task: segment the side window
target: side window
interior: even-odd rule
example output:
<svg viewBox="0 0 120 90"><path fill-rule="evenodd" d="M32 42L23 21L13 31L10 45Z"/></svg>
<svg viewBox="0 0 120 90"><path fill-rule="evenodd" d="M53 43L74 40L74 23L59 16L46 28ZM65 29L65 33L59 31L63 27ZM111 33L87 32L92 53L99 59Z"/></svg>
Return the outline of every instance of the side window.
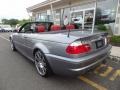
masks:
<svg viewBox="0 0 120 90"><path fill-rule="evenodd" d="M24 26L23 27L20 32L21 33L33 33L35 30L36 25L34 23L32 24L27 24Z"/></svg>
<svg viewBox="0 0 120 90"><path fill-rule="evenodd" d="M26 24L26 25L22 27L20 33L26 33L24 32L29 31L30 27L30 24Z"/></svg>

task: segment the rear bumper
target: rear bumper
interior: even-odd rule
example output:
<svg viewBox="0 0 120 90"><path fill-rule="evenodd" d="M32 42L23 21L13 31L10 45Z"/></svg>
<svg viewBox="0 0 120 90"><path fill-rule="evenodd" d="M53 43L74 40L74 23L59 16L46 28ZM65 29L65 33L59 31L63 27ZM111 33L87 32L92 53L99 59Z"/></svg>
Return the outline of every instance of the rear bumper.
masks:
<svg viewBox="0 0 120 90"><path fill-rule="evenodd" d="M62 75L72 76L75 75L79 75L84 73L91 69L92 69L99 65L108 57L110 53L111 45L110 45L104 49L99 51L99 52L88 55L87 56L75 59L73 58L68 58L54 55L48 54L46 54L46 57L54 73Z"/></svg>

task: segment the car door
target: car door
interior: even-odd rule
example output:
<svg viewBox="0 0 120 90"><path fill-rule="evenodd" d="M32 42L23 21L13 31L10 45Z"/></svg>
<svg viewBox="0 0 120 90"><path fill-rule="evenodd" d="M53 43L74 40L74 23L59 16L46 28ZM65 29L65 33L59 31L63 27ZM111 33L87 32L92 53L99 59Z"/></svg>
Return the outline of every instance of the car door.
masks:
<svg viewBox="0 0 120 90"><path fill-rule="evenodd" d="M33 52L31 51L33 51L33 47L34 43L32 39L33 38L31 38L34 33L32 33L36 30L35 29L36 24L35 23L31 23L27 25L27 29L25 25L24 29L25 31L22 35L22 40L24 40L20 42L23 42L23 46L21 47L23 52L24 52L25 56L26 56L31 59L34 57L32 57L33 55L32 56Z"/></svg>
<svg viewBox="0 0 120 90"><path fill-rule="evenodd" d="M24 37L24 33L17 33L13 36L15 47L21 52L23 52L24 40L23 35Z"/></svg>
<svg viewBox="0 0 120 90"><path fill-rule="evenodd" d="M24 42L25 40L24 44L25 46L24 47L24 51L27 57L31 59L33 58L32 55L33 57L33 52L34 40L32 39L32 35L35 33L27 33L23 36L25 37Z"/></svg>
<svg viewBox="0 0 120 90"><path fill-rule="evenodd" d="M30 25L32 24L28 23L24 25L20 28L19 34L18 32L17 34L14 39L15 39L15 45L17 49L21 52L22 52L23 55L24 53L25 57L27 55L26 52L26 43L28 36L27 38L28 33L30 30Z"/></svg>

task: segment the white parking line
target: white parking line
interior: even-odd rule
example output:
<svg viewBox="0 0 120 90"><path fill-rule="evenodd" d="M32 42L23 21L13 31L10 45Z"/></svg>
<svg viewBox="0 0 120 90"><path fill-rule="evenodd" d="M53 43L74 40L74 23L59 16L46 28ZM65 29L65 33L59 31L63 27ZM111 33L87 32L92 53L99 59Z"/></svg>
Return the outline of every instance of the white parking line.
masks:
<svg viewBox="0 0 120 90"><path fill-rule="evenodd" d="M10 40L6 38L1 35L0 34L0 38L1 38L7 41L11 41Z"/></svg>

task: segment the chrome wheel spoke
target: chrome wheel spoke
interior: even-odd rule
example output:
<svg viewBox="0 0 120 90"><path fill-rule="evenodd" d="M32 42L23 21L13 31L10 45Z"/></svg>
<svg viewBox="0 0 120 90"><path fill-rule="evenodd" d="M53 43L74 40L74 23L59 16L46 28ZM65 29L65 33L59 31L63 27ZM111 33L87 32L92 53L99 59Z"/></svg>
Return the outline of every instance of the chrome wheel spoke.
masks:
<svg viewBox="0 0 120 90"><path fill-rule="evenodd" d="M46 68L42 68L42 71L45 75L46 71Z"/></svg>
<svg viewBox="0 0 120 90"><path fill-rule="evenodd" d="M45 64L44 60L45 62L44 57L40 52L37 52L35 55L35 64L38 71L41 75L45 75L46 73L46 62Z"/></svg>

